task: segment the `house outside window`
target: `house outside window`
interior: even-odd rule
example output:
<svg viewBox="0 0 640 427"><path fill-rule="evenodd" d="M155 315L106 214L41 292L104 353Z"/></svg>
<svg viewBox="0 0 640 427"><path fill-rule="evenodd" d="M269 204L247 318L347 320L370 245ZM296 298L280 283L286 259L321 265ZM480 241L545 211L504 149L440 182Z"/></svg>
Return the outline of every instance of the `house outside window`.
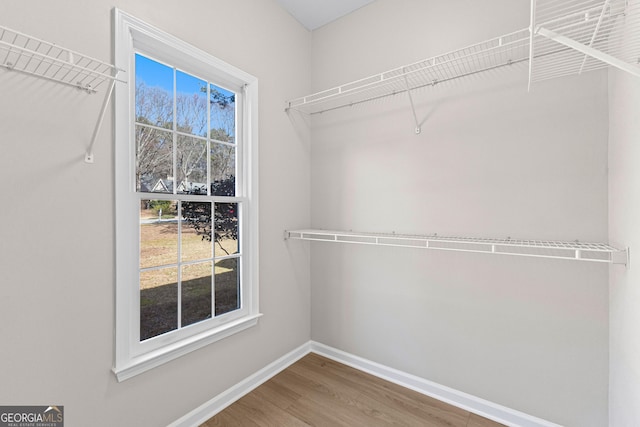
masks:
<svg viewBox="0 0 640 427"><path fill-rule="evenodd" d="M116 9L116 65L126 71L128 82L119 86L116 95L116 355L114 371L120 381L186 353L254 325L259 317L257 294L257 81L254 77Z"/></svg>

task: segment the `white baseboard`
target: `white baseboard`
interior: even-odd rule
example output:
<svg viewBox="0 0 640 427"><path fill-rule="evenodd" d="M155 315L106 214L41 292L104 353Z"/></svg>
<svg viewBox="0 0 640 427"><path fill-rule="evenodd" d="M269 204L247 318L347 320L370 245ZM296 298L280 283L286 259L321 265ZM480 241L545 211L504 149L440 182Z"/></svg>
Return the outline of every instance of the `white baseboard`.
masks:
<svg viewBox="0 0 640 427"><path fill-rule="evenodd" d="M277 374L309 353L311 342L308 342L297 348L235 385L205 403L169 425L168 427L197 427L215 415Z"/></svg>
<svg viewBox="0 0 640 427"><path fill-rule="evenodd" d="M562 426L494 403L477 397L430 381L374 362L317 342L309 341L237 384L172 423L167 427L196 427L227 407L309 353L313 352L346 365L452 405L511 427L562 427Z"/></svg>
<svg viewBox="0 0 640 427"><path fill-rule="evenodd" d="M310 351L367 373L426 395L481 416L512 427L562 427L557 424L505 407L477 397L436 383L371 361L345 352L311 340L310 345Z"/></svg>

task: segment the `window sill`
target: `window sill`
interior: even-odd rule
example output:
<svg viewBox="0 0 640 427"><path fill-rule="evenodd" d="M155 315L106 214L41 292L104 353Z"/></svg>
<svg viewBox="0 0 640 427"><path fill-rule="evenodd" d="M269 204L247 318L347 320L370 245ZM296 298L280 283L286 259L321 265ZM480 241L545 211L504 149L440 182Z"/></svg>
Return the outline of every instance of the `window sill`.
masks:
<svg viewBox="0 0 640 427"><path fill-rule="evenodd" d="M262 314L255 315L250 315L223 325L217 328L209 330L185 339L161 349L131 358L127 363L123 363L119 366L114 367L113 371L119 383L170 361L184 355L256 325Z"/></svg>

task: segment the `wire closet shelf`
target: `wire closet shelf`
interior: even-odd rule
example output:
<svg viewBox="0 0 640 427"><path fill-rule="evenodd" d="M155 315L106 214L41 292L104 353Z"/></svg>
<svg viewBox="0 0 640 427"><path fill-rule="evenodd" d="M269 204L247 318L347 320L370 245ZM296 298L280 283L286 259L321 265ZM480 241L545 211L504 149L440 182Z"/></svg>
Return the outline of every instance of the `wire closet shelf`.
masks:
<svg viewBox="0 0 640 427"><path fill-rule="evenodd" d="M79 53L2 26L0 26L0 66L10 70L22 72L42 78L78 88L88 92L93 93L106 82L116 80L120 70L110 64Z"/></svg>
<svg viewBox="0 0 640 427"><path fill-rule="evenodd" d="M533 0L532 5L531 18L532 38L530 76L530 83L567 75L573 75L610 66L614 66L640 77L640 2L632 0Z"/></svg>
<svg viewBox="0 0 640 427"><path fill-rule="evenodd" d="M621 250L607 244L595 243L530 240L461 237L430 235L413 235L389 233L369 233L308 229L285 231L285 239L386 246L417 248L439 250L523 256L562 259L627 265L628 250Z"/></svg>
<svg viewBox="0 0 640 427"><path fill-rule="evenodd" d="M124 71L111 64L92 58L88 56L59 46L54 43L48 42L5 27L0 25L0 67L13 72L25 73L33 76L80 89L88 93L94 93L102 86L108 86L99 117L94 130L91 141L85 154L85 162L90 163L94 162L93 149L99 132L101 128L116 81L125 82L119 78L119 74Z"/></svg>
<svg viewBox="0 0 640 427"><path fill-rule="evenodd" d="M525 29L463 48L365 78L287 102L286 110L292 109L312 114L324 112L418 89L433 86L464 77L527 61L529 57L529 30Z"/></svg>
<svg viewBox="0 0 640 427"><path fill-rule="evenodd" d="M529 61L529 85L544 80L614 66L640 77L640 0L531 0L531 26L527 28L457 50L286 102L285 111L295 110L310 114L315 114L350 106L390 96L436 85L503 67Z"/></svg>

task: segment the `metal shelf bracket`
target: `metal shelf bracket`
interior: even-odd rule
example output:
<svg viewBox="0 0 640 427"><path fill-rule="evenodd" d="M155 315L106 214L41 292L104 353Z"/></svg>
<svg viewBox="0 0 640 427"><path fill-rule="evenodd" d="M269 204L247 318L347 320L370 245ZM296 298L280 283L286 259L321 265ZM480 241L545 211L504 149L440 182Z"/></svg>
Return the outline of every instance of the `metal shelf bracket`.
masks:
<svg viewBox="0 0 640 427"><path fill-rule="evenodd" d="M85 155L85 162L90 164L94 162L94 158L93 149L99 132L102 126L110 100L114 90L115 86L116 80L112 80L108 91L103 102L99 118L94 129L91 141L89 146Z"/></svg>
<svg viewBox="0 0 640 427"><path fill-rule="evenodd" d="M630 268L630 248L628 247L624 249L614 253L612 253L611 258L613 264L622 265L627 266L625 267Z"/></svg>
<svg viewBox="0 0 640 427"><path fill-rule="evenodd" d="M551 30L542 27L537 30L537 34L578 51L598 60L627 72L637 77L640 77L640 68L630 64L604 52L599 50L575 41L567 37L561 35ZM583 69L584 65L582 65L581 70Z"/></svg>
<svg viewBox="0 0 640 427"><path fill-rule="evenodd" d="M410 103L411 108L415 124L415 134L418 135L421 133L421 126L417 117L415 106L411 92L411 89L409 85L408 78L406 72L407 71L403 69L405 83L406 89Z"/></svg>

